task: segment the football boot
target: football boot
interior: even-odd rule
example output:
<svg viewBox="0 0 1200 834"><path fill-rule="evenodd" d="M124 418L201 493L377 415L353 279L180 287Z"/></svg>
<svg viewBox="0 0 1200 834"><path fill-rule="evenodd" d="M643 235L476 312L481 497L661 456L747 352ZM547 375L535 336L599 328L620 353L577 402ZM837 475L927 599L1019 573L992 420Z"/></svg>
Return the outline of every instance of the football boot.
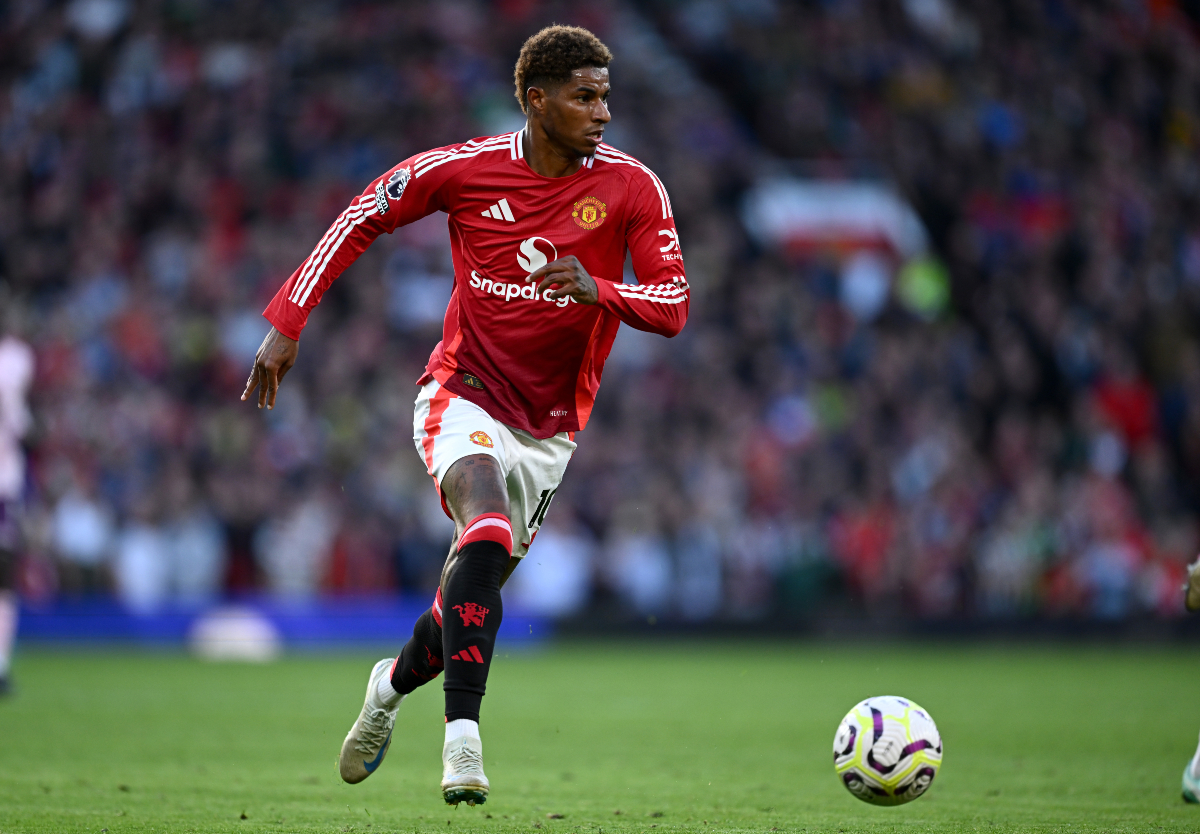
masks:
<svg viewBox="0 0 1200 834"><path fill-rule="evenodd" d="M484 774L482 762L482 745L480 739L463 736L445 744L443 750L443 778L440 784L446 804L456 805L464 801L469 805L482 804L486 802L489 791L489 782Z"/></svg>
<svg viewBox="0 0 1200 834"><path fill-rule="evenodd" d="M393 728L398 708L404 695L391 707L384 703L378 694L378 684L384 676L389 675L395 659L385 658L376 663L370 674L364 704L360 713L343 742L339 758L339 771L342 779L349 784L363 781L379 767L390 746Z"/></svg>

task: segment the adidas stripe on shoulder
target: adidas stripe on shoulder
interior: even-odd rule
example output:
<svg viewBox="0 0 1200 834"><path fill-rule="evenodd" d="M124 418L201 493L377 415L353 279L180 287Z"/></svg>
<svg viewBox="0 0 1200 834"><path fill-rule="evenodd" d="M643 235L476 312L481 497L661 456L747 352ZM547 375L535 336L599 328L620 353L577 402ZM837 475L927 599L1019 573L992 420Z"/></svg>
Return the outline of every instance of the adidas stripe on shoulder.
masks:
<svg viewBox="0 0 1200 834"><path fill-rule="evenodd" d="M480 140L472 140L459 146L429 152L417 158L413 163L414 177L418 178L436 168L450 162L477 157L491 152L508 151L512 157L516 134L505 134Z"/></svg>
<svg viewBox="0 0 1200 834"><path fill-rule="evenodd" d="M302 267L300 277L295 283L290 300L300 306L304 305L312 291L320 281L326 267L342 243L355 227L377 212L375 197L371 194L360 197L347 208L327 231Z"/></svg>
<svg viewBox="0 0 1200 834"><path fill-rule="evenodd" d="M617 164L630 166L644 173L654 186L660 199L663 220L674 216L667 191L659 178L649 168L633 157L610 146L602 143L595 153L595 159L611 164Z"/></svg>

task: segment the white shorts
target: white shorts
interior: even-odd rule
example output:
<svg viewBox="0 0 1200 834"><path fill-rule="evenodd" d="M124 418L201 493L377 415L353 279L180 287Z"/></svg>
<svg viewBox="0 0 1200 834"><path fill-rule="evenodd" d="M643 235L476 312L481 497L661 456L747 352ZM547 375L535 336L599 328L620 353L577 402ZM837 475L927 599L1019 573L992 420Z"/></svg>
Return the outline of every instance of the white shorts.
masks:
<svg viewBox="0 0 1200 834"><path fill-rule="evenodd" d="M496 459L505 478L510 504L510 518L513 528L513 557L523 558L542 523L576 446L571 433L563 432L540 441L527 432L498 422L477 405L443 388L434 380L421 387L415 403L414 424L414 443L441 495L441 483L452 464L469 455L486 454Z"/></svg>

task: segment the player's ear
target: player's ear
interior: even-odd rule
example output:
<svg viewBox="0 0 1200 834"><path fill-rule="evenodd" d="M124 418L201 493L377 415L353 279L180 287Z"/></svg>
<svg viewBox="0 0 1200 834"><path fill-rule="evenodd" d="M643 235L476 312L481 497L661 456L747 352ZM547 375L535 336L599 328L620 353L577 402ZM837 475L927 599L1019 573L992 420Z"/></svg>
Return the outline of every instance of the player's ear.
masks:
<svg viewBox="0 0 1200 834"><path fill-rule="evenodd" d="M544 90L538 87L529 87L526 93L526 97L530 114L536 112L540 114L544 112L545 106L546 95Z"/></svg>

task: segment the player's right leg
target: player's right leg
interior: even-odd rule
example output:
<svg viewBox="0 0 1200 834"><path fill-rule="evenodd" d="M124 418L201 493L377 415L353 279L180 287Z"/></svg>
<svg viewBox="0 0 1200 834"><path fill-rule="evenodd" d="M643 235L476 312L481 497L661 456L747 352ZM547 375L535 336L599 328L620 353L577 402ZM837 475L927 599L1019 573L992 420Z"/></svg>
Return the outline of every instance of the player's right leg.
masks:
<svg viewBox="0 0 1200 834"><path fill-rule="evenodd" d="M339 772L345 782L354 783L363 781L379 767L390 746L393 727L399 706L405 697L420 686L436 678L442 669L441 593L439 589L433 606L421 615L415 623L412 636L397 658L382 658L370 672L363 708L343 742L339 758Z"/></svg>
<svg viewBox="0 0 1200 834"><path fill-rule="evenodd" d="M398 708L404 696L395 692L390 683L391 671L397 660L391 657L382 659L375 664L369 676L364 704L358 717L344 740L339 757L339 772L342 779L348 783L357 783L363 781L377 769L390 747L392 732Z"/></svg>

